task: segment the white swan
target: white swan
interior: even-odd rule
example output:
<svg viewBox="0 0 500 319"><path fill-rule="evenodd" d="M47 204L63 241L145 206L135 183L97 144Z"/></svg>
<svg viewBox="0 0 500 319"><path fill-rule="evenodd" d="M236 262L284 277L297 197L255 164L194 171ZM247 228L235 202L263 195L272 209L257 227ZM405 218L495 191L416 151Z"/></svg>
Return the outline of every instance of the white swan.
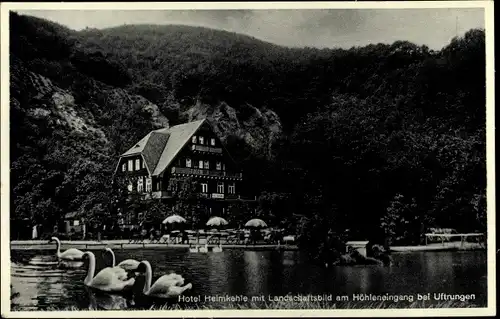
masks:
<svg viewBox="0 0 500 319"><path fill-rule="evenodd" d="M128 259L122 261L117 265L116 266L117 267L121 268L127 271L136 271L139 266L140 262L136 260L132 259ZM112 267L115 267L115 263L116 262L115 255L112 249L108 247L106 247L104 252L109 252L112 256Z"/></svg>
<svg viewBox="0 0 500 319"><path fill-rule="evenodd" d="M218 246L213 248L212 251L212 252L217 253L222 252L222 247L220 243L219 242Z"/></svg>
<svg viewBox="0 0 500 319"><path fill-rule="evenodd" d="M200 253L208 253L208 244L205 244L204 247L200 247L199 250Z"/></svg>
<svg viewBox="0 0 500 319"><path fill-rule="evenodd" d="M194 246L196 247L189 247L189 252L191 253L195 253L199 252L199 245Z"/></svg>
<svg viewBox="0 0 500 319"><path fill-rule="evenodd" d="M60 240L56 237L51 237L50 243L51 242L55 241L57 245L57 249L56 254L59 259L69 261L77 260L81 260L83 257L84 253L80 250L73 248L68 249L62 253L61 253L60 249L61 245Z"/></svg>
<svg viewBox="0 0 500 319"><path fill-rule="evenodd" d="M120 280L127 280L129 277L127 270L124 269L115 265L115 258L114 254L111 249L107 248L106 248L104 252L111 251L112 257L112 264L110 268L114 271Z"/></svg>
<svg viewBox="0 0 500 319"><path fill-rule="evenodd" d="M88 251L84 253L84 257L88 257L89 262L89 266L88 270L87 275L84 280L85 285L102 291L109 292L120 292L124 290L133 286L135 279L133 278L123 278L117 271L110 267L103 268L94 278L95 268L95 256L92 252Z"/></svg>
<svg viewBox="0 0 500 319"><path fill-rule="evenodd" d="M156 281L152 286L152 269L150 263L147 261L143 261L140 263L146 267L145 277L145 284L143 290L143 294L147 296L159 298L169 298L176 297L180 295L185 291L192 288L192 284L190 283L184 286L182 286L184 283L184 278L181 276L175 273L167 275L164 275L156 280Z"/></svg>

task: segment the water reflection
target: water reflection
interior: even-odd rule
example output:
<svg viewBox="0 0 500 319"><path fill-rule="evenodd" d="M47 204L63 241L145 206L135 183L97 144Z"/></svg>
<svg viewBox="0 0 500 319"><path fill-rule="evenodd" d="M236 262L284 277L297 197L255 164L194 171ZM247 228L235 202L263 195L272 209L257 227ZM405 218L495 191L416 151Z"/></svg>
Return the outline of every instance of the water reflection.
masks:
<svg viewBox="0 0 500 319"><path fill-rule="evenodd" d="M193 254L181 249L159 250L115 250L117 262L126 259L149 260L153 267L153 280L172 271L181 274L194 285L190 295L221 295L225 294L238 295L281 295L289 293L316 294L330 293L338 295L343 294L364 293L368 294L440 292L451 293L475 293L477 301L484 304L486 300L486 252L454 252L398 254L393 255L394 265L387 267L377 266L331 267L327 269L313 265L301 253L290 251L259 251L225 250L221 253ZM50 252L22 251L12 251L11 269L13 290L20 295L12 300L13 309L16 304L18 310L36 310L70 308L86 309L90 306L101 309L149 308L152 301L140 297L144 282L144 276L137 277L134 288L135 298L129 298L90 291L82 284L86 273L86 266L74 269L61 269ZM96 271L110 265L109 261L96 251Z"/></svg>
<svg viewBox="0 0 500 319"><path fill-rule="evenodd" d="M244 251L243 259L244 261L244 281L246 289L246 294L250 296L255 295L260 295L263 291L267 291L268 259L263 255L267 252L255 251Z"/></svg>
<svg viewBox="0 0 500 319"><path fill-rule="evenodd" d="M104 310L124 310L134 306L134 302L131 299L124 296L114 294L110 294L101 292L85 287L85 291L87 295L89 302L89 306L91 309Z"/></svg>

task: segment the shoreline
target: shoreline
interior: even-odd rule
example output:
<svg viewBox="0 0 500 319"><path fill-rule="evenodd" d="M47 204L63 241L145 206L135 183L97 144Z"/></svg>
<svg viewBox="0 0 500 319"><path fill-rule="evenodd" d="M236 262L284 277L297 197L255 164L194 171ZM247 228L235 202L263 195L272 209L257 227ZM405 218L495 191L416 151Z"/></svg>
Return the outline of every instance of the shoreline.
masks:
<svg viewBox="0 0 500 319"><path fill-rule="evenodd" d="M129 243L129 240L115 240L95 241L91 240L85 241L69 241L61 240L61 249L76 248L81 250L86 249L92 250L103 249L107 247L114 249L147 249L151 248L170 249L187 249L193 246L188 244L164 243L152 243L147 240L140 243ZM10 250L51 250L55 249L55 244L42 240L25 240L21 241L10 241ZM220 246L224 249L262 250L298 250L297 245L288 245L262 244L250 245L232 244L223 244ZM218 247L218 244L208 244L208 248ZM200 243L200 246L205 245Z"/></svg>
<svg viewBox="0 0 500 319"><path fill-rule="evenodd" d="M75 241L61 240L61 249L75 248L95 250L107 247L114 249L147 249L151 248L170 249L187 249L191 246L189 244L165 243L152 243L147 240L140 243L129 243L129 240L106 240L102 241L88 240L79 240ZM462 246L460 242L450 242L446 243L437 243L419 246L390 246L390 252L395 253L415 252L436 251L460 251L487 250L482 244L465 242ZM284 244L279 246L274 244L251 244L247 245L239 244L222 244L222 249L259 250L272 250L295 251L299 250L297 245ZM45 240L16 240L10 242L10 250L50 250L55 248L55 244L49 243ZM209 248L217 247L217 244L208 244ZM204 246L204 243L199 244Z"/></svg>

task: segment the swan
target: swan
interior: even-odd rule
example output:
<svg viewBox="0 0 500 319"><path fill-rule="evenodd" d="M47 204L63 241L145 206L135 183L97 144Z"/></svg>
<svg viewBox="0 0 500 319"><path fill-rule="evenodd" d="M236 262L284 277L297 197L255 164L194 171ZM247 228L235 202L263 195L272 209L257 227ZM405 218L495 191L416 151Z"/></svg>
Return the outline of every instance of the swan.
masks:
<svg viewBox="0 0 500 319"><path fill-rule="evenodd" d="M185 291L192 288L192 284L190 283L184 286L182 286L184 283L184 278L181 276L175 273L167 275L164 275L156 280L156 281L151 287L152 279L152 269L150 263L147 261L143 261L140 263L146 267L145 277L145 284L143 290L143 294L147 296L159 298L169 298L176 297L180 295Z"/></svg>
<svg viewBox="0 0 500 319"><path fill-rule="evenodd" d="M56 254L58 258L58 259L70 261L75 260L81 260L83 257L84 253L80 250L73 248L68 249L62 253L60 251L61 244L59 239L56 237L51 237L51 241L50 239L49 243L55 241L57 245L57 249Z"/></svg>
<svg viewBox="0 0 500 319"><path fill-rule="evenodd" d="M191 253L195 253L199 252L199 246L197 245L193 248L194 247L189 247L189 252Z"/></svg>
<svg viewBox="0 0 500 319"><path fill-rule="evenodd" d="M217 253L222 252L222 247L220 243L219 242L218 246L213 248L212 251L212 252Z"/></svg>
<svg viewBox="0 0 500 319"><path fill-rule="evenodd" d="M87 275L84 280L84 284L89 287L97 289L102 291L109 292L120 292L124 290L133 286L135 279L133 278L128 279L120 275L117 271L110 267L103 268L94 278L95 268L95 256L92 252L88 251L84 253L84 257L87 257L89 261L89 266L88 270Z"/></svg>
<svg viewBox="0 0 500 319"><path fill-rule="evenodd" d="M120 280L125 280L129 278L129 274L128 274L127 270L124 269L115 265L115 258L114 254L111 249L107 248L106 248L104 252L111 251L112 257L113 257L112 261L112 265L109 268L114 271Z"/></svg>
<svg viewBox="0 0 500 319"><path fill-rule="evenodd" d="M136 260L132 259L128 259L120 262L116 267L118 267L127 271L136 271L139 266L140 262ZM109 252L112 256L112 267L115 267L115 261L116 263L115 255L112 249L108 247L106 247L104 252Z"/></svg>
<svg viewBox="0 0 500 319"><path fill-rule="evenodd" d="M200 247L199 250L200 253L208 253L208 245L206 244L205 243L204 247Z"/></svg>

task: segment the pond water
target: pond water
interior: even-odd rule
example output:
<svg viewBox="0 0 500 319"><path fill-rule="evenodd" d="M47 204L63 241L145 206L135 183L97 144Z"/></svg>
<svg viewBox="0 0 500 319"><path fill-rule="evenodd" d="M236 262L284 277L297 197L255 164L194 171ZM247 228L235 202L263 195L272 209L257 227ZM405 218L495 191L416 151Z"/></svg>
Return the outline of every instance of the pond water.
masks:
<svg viewBox="0 0 500 319"><path fill-rule="evenodd" d="M259 295L318 294L348 295L357 294L387 294L448 293L475 294L475 303L480 306L486 306L487 294L487 264L485 251L451 252L421 252L393 254L393 266L357 266L353 267L341 266L326 269L311 264L304 255L297 251L267 251L225 250L220 253L194 254L182 249L142 250L119 250L115 251L117 263L125 259L149 260L153 269L153 280L164 274L174 271L182 275L193 284L193 289L187 295L215 296L236 295L254 296ZM129 298L94 292L83 286L83 280L86 275L86 265L77 269L66 270L58 268L53 251L11 251L11 282L13 290L17 295L11 302L13 310L87 309L91 306L101 309L118 309L150 307ZM101 251L95 251L98 271L111 263L110 255L103 256ZM144 277L138 277L134 290L139 293L144 283Z"/></svg>

